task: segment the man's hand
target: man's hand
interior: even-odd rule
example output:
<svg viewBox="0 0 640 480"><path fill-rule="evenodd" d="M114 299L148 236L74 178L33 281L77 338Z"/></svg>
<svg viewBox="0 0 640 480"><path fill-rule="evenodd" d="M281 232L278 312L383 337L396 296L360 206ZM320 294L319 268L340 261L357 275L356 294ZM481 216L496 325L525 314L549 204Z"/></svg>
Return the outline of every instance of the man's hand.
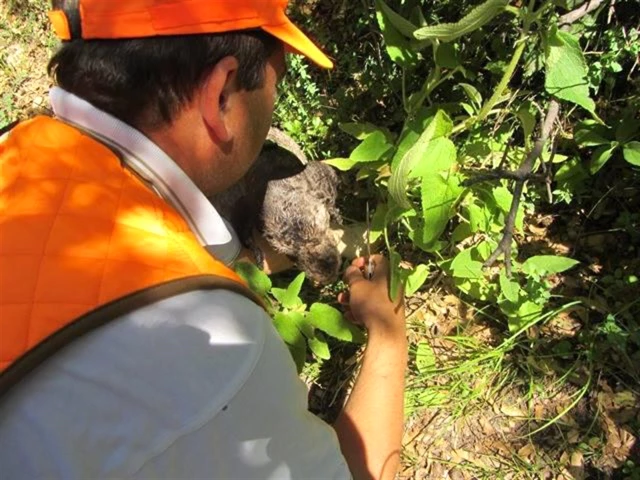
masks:
<svg viewBox="0 0 640 480"><path fill-rule="evenodd" d="M382 336L389 339L405 339L405 322L403 294L399 294L395 302L389 298L389 262L382 255L373 255L372 259L375 265L373 276L370 280L365 277L364 270L366 262L366 258L356 258L344 273L344 279L349 287L349 293L341 296L340 300L345 306L347 313L355 323L364 325L369 332L370 336Z"/></svg>
<svg viewBox="0 0 640 480"><path fill-rule="evenodd" d="M406 370L408 351L402 294L396 302L389 299L389 263L384 257L375 254L372 258L376 265L373 277L369 280L364 277L365 258L355 259L345 273L345 279L350 289L348 294L342 294L340 299L353 321L365 325L369 332L367 345L360 372L350 396L334 427L338 436L342 452L346 459L354 479L394 479L399 467L403 426L404 375Z"/></svg>

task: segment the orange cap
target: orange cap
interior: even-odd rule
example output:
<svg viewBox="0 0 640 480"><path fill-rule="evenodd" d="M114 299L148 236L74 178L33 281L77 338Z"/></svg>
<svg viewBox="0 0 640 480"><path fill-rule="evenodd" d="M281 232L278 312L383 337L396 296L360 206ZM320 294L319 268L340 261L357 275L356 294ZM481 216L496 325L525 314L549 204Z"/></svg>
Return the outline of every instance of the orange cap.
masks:
<svg viewBox="0 0 640 480"><path fill-rule="evenodd" d="M62 10L53 10L48 14L58 37L63 40L70 40L78 35L85 39L141 38L145 37L192 34L217 33L248 29L260 28L282 41L291 50L307 57L320 66L326 68L333 68L333 62L299 29L290 21L285 12L289 0L79 0L78 13L69 15ZM70 17L79 17L79 25L73 25Z"/></svg>

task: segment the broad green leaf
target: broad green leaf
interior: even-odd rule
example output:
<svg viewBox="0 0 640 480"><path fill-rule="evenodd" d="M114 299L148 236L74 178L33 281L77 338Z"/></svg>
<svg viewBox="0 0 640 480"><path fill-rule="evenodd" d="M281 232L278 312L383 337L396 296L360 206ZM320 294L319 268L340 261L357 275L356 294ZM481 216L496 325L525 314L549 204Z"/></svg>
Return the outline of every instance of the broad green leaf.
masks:
<svg viewBox="0 0 640 480"><path fill-rule="evenodd" d="M616 140L620 143L626 143L633 139L639 132L640 128L640 120L638 120L632 116L625 116L619 123L616 129L615 136Z"/></svg>
<svg viewBox="0 0 640 480"><path fill-rule="evenodd" d="M435 61L436 65L442 68L454 69L460 65L460 60L458 56L457 45L454 43L442 43L438 45L435 55Z"/></svg>
<svg viewBox="0 0 640 480"><path fill-rule="evenodd" d="M308 339L308 344L310 349L315 356L321 359L326 360L331 358L329 347L326 341L319 336Z"/></svg>
<svg viewBox="0 0 640 480"><path fill-rule="evenodd" d="M517 116L520 121L522 125L524 136L525 141L527 145L530 144L532 136L536 126L537 122L537 110L532 102L527 101L522 104L518 110Z"/></svg>
<svg viewBox="0 0 640 480"><path fill-rule="evenodd" d="M412 47L408 39L396 28L383 8L381 0L375 0L378 7L376 17L380 28L383 34L386 49L389 56L393 62L405 68L411 67L417 63L418 58L417 54Z"/></svg>
<svg viewBox="0 0 640 480"><path fill-rule="evenodd" d="M574 158L567 162L559 168L555 175L555 181L557 182L558 188L565 189L571 191L577 191L584 183L588 176L588 174L581 161Z"/></svg>
<svg viewBox="0 0 640 480"><path fill-rule="evenodd" d="M516 332L525 326L531 323L542 314L543 307L531 301L527 300L522 303L514 314L509 315L508 324L510 332Z"/></svg>
<svg viewBox="0 0 640 480"><path fill-rule="evenodd" d="M288 309L295 309L303 304L299 296L300 291L305 278L304 272L301 272L290 284L286 289L272 288L271 292L274 296L282 305L284 307Z"/></svg>
<svg viewBox="0 0 640 480"><path fill-rule="evenodd" d="M623 154L626 161L631 164L636 166L640 166L640 142L636 141L631 142L627 143L623 146Z"/></svg>
<svg viewBox="0 0 640 480"><path fill-rule="evenodd" d="M359 343L364 342L364 335L361 330L346 320L341 312L328 305L319 303L314 303L311 307L307 315L308 321L315 327L333 337L345 341Z"/></svg>
<svg viewBox="0 0 640 480"><path fill-rule="evenodd" d="M423 221L424 221L423 229L422 242L425 245L429 245L437 240L444 231L448 222L453 214L453 206L464 190L460 183L459 176L450 173L445 177L439 173L435 173L437 174L424 176L422 180L421 189Z"/></svg>
<svg viewBox="0 0 640 480"><path fill-rule="evenodd" d="M295 322L298 328L306 338L312 338L316 336L314 328L311 324L306 317L308 312L296 311L292 311L286 313L289 319Z"/></svg>
<svg viewBox="0 0 640 480"><path fill-rule="evenodd" d="M504 11L510 0L488 0L473 9L457 23L448 23L424 27L419 29L414 32L414 37L418 40L438 40L444 42L449 42L474 31L480 28Z"/></svg>
<svg viewBox="0 0 640 480"><path fill-rule="evenodd" d="M396 169L407 152L413 146L432 120L433 115L429 113L429 110L422 108L415 116L407 117L398 141L391 165L392 171Z"/></svg>
<svg viewBox="0 0 640 480"><path fill-rule="evenodd" d="M457 152L454 144L449 138L441 137L431 141L423 157L417 163L409 174L409 178L421 178L428 175L433 175L442 171L448 170L456 164L456 160Z"/></svg>
<svg viewBox="0 0 640 480"><path fill-rule="evenodd" d="M322 163L325 163L341 171L348 171L358 164L358 162L348 158L334 158L330 159L322 160Z"/></svg>
<svg viewBox="0 0 640 480"><path fill-rule="evenodd" d="M414 294L424 283L427 279L429 275L430 271L428 265L420 264L411 272L407 278L406 282L406 286L405 295L410 296Z"/></svg>
<svg viewBox="0 0 640 480"><path fill-rule="evenodd" d="M399 253L392 248L389 253L390 259L390 270L389 293L391 299L396 300L400 294L410 272L400 267L401 257Z"/></svg>
<svg viewBox="0 0 640 480"><path fill-rule="evenodd" d="M457 278L480 279L484 277L482 269L482 263L473 259L472 257L473 249L466 249L456 255L451 264L452 275Z"/></svg>
<svg viewBox="0 0 640 480"><path fill-rule="evenodd" d="M405 37L410 39L413 38L413 33L418 27L394 11L382 0L376 0L377 9L382 12L397 31Z"/></svg>
<svg viewBox="0 0 640 480"><path fill-rule="evenodd" d="M481 242L475 246L476 250L483 261L488 259L497 246L490 241L486 240Z"/></svg>
<svg viewBox="0 0 640 480"><path fill-rule="evenodd" d="M511 208L513 200L513 196L511 192L504 186L500 186L496 187L492 190L492 195L500 209L503 213L508 214Z"/></svg>
<svg viewBox="0 0 640 480"><path fill-rule="evenodd" d="M588 69L580 46L576 38L569 33L554 28L547 39L545 88L549 94L553 95L560 99L568 101L578 105L591 113L595 113L595 103L590 97L587 77Z"/></svg>
<svg viewBox="0 0 640 480"><path fill-rule="evenodd" d="M463 88L467 96L472 103L475 108L475 111L479 111L482 106L482 96L478 90L473 86L469 84L465 83L458 84Z"/></svg>
<svg viewBox="0 0 640 480"><path fill-rule="evenodd" d="M393 146L389 141L386 135L381 131L379 130L367 136L361 144L353 150L349 158L356 162L371 162L380 160L384 154L391 150Z"/></svg>
<svg viewBox="0 0 640 480"><path fill-rule="evenodd" d="M578 261L570 258L550 255L541 255L528 258L522 265L522 271L526 274L536 274L541 276L563 272L580 263Z"/></svg>
<svg viewBox="0 0 640 480"><path fill-rule="evenodd" d="M363 140L369 135L378 131L382 131L378 127L373 124L367 122L365 123L340 123L339 128L344 132L350 135L359 140Z"/></svg>
<svg viewBox="0 0 640 480"><path fill-rule="evenodd" d="M469 217L470 229L472 233L482 232L486 232L489 230L489 226L491 219L491 215L488 209L474 203L470 204L466 207Z"/></svg>
<svg viewBox="0 0 640 480"><path fill-rule="evenodd" d="M416 366L418 370L421 374L425 374L431 370L432 370L436 363L436 359L435 354L433 350L430 345L426 342L423 341L418 344L416 351Z"/></svg>
<svg viewBox="0 0 640 480"><path fill-rule="evenodd" d="M274 325L279 334L286 343L296 348L305 349L306 342L294 319L288 313L281 312L274 314L273 321Z"/></svg>
<svg viewBox="0 0 640 480"><path fill-rule="evenodd" d="M439 110L430 122L424 131L413 146L408 150L396 168L392 172L389 182L389 192L391 196L398 205L404 208L412 208L406 193L410 173L415 166L427 153L430 142L435 139L445 136L450 133L453 126L452 122L443 110Z"/></svg>
<svg viewBox="0 0 640 480"><path fill-rule="evenodd" d="M501 291L507 300L513 303L518 303L519 299L520 290L520 286L515 282L509 279L503 271L500 272L499 280Z"/></svg>
<svg viewBox="0 0 640 480"><path fill-rule="evenodd" d="M607 144L595 150L590 160L589 169L591 174L597 173L606 163L611 157L616 147L615 145Z"/></svg>
<svg viewBox="0 0 640 480"><path fill-rule="evenodd" d="M591 119L587 119L578 123L575 129L574 139L579 146L584 147L590 147L603 145L611 143L610 139L611 135L610 129L606 126L599 123Z"/></svg>
<svg viewBox="0 0 640 480"><path fill-rule="evenodd" d="M234 268L237 274L246 281L250 289L263 298L268 294L272 287L272 283L267 274L258 268L255 264L247 262L239 262L235 264Z"/></svg>

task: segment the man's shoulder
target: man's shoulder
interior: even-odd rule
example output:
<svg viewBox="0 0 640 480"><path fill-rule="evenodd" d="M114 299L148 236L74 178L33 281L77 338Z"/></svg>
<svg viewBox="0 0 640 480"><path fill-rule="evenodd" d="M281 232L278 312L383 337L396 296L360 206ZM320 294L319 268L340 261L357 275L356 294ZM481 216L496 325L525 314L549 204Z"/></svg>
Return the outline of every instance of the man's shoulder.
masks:
<svg viewBox="0 0 640 480"><path fill-rule="evenodd" d="M77 471L79 479L97 472L111 471L116 476L135 468L134 463L158 450L169 439L215 418L233 398L251 375L262 354L269 320L262 309L241 295L225 290L198 290L172 297L132 312L77 340L47 361L0 403L0 445L9 440L15 453L43 450L43 471L29 474L49 476L48 471L57 461L68 462L68 468L91 467L92 471ZM116 459L102 454L100 445L126 445L127 454ZM11 459L0 453L3 465L7 461L11 471L24 472L24 464L11 469ZM53 443L59 451L52 463L45 461L52 458L46 449ZM90 458L75 460L74 448L81 448ZM39 433L38 440L24 427L30 423Z"/></svg>

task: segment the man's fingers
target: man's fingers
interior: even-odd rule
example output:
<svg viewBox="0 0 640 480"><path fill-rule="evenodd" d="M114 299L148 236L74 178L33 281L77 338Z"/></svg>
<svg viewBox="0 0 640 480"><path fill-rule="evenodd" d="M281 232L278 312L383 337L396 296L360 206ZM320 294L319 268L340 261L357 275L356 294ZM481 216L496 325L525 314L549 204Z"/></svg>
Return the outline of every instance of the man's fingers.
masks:
<svg viewBox="0 0 640 480"><path fill-rule="evenodd" d="M362 270L357 266L352 265L346 269L344 276L344 281L350 286L359 281L365 281Z"/></svg>

